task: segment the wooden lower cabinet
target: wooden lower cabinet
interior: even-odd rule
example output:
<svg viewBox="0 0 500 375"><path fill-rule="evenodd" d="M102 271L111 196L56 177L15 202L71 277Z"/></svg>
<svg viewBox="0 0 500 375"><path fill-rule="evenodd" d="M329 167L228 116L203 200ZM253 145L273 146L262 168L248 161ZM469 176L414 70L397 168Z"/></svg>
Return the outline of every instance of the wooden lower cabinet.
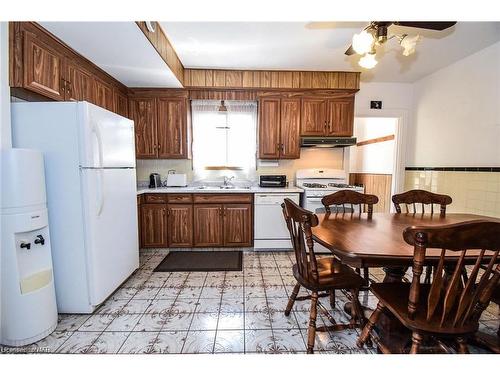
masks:
<svg viewBox="0 0 500 375"><path fill-rule="evenodd" d="M168 247L193 247L193 205L189 204L173 204L168 206Z"/></svg>
<svg viewBox="0 0 500 375"><path fill-rule="evenodd" d="M165 204L149 203L141 204L140 213L141 211L141 243L143 248L160 247L168 247L167 224L167 207Z"/></svg>
<svg viewBox="0 0 500 375"><path fill-rule="evenodd" d="M224 246L232 247L245 246L251 246L253 234L252 225L252 204L225 204L223 208Z"/></svg>
<svg viewBox="0 0 500 375"><path fill-rule="evenodd" d="M253 245L253 198L251 194L167 194L158 193L142 195L138 198L140 246L144 248L161 247L249 247Z"/></svg>
<svg viewBox="0 0 500 375"><path fill-rule="evenodd" d="M208 247L223 246L223 220L222 211L223 205L219 204L194 204L194 245L198 247Z"/></svg>

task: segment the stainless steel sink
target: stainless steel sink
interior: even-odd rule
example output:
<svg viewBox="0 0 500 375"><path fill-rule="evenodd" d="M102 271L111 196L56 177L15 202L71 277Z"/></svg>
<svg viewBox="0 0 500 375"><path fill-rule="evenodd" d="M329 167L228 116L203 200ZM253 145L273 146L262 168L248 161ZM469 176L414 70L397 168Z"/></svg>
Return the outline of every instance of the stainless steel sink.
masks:
<svg viewBox="0 0 500 375"><path fill-rule="evenodd" d="M234 189L237 187L230 185L223 185L219 186L220 189L224 189L228 190L230 189Z"/></svg>

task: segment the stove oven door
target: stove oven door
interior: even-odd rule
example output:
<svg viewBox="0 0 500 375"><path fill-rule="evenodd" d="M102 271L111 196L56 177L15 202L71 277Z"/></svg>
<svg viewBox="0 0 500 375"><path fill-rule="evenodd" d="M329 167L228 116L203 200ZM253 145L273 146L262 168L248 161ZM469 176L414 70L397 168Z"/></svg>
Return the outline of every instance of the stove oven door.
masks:
<svg viewBox="0 0 500 375"><path fill-rule="evenodd" d="M316 214L325 214L325 208L321 202L322 196L306 196L304 203L304 208ZM341 206L330 206L331 213L337 212L342 213L346 213L359 212L359 205L354 205L346 204L345 206L339 205Z"/></svg>

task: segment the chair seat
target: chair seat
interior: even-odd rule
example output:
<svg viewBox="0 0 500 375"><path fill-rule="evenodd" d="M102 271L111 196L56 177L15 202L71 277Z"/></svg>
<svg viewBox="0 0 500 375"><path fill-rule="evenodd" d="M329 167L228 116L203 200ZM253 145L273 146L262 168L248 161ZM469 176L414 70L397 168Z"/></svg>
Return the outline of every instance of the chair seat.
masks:
<svg viewBox="0 0 500 375"><path fill-rule="evenodd" d="M411 330L424 334L429 334L450 335L454 336L471 334L477 331L478 327L478 323L467 324L462 327L453 327L453 320L447 319L442 326L440 325L441 313L442 309L438 307L433 318L429 321L426 320L427 308L427 299L430 289L430 284L421 284L419 302L414 319L408 318L408 302L411 283L373 283L370 288L373 293L386 308L404 325ZM453 312L449 315L454 316Z"/></svg>
<svg viewBox="0 0 500 375"><path fill-rule="evenodd" d="M304 279L299 273L296 263L293 267L293 275L300 284L306 288L313 291L318 291L336 289L358 289L363 285L364 281L362 277L357 274L354 270L342 263L333 257L325 257L317 259L319 278L318 282Z"/></svg>

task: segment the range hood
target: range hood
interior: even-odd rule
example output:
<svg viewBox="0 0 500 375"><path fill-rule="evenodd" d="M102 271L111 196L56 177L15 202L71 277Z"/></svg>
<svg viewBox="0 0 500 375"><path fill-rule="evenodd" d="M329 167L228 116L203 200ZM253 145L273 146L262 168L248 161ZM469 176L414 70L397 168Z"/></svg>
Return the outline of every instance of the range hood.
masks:
<svg viewBox="0 0 500 375"><path fill-rule="evenodd" d="M343 147L347 147L351 146L356 145L356 137L313 137L309 136L307 137L301 137L301 147L311 147L326 148Z"/></svg>

